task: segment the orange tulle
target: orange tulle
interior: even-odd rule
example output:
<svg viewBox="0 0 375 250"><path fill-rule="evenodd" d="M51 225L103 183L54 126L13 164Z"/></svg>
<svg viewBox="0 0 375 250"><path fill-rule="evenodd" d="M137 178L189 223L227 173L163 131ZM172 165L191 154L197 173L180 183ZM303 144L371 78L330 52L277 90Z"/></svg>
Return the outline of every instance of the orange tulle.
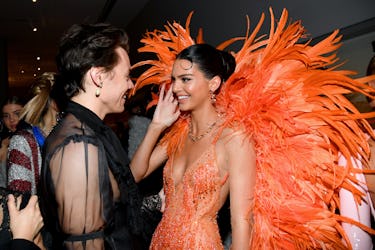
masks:
<svg viewBox="0 0 375 250"><path fill-rule="evenodd" d="M300 22L288 22L288 12L284 10L279 20L275 20L271 9L271 27L268 36L259 36L258 33L264 20L264 14L255 29L244 36L229 40L216 47L223 49L235 41L243 40L243 47L234 53L237 64L236 71L226 82L217 96L217 109L226 114L224 126L237 126L242 123L254 141L257 155L257 179L254 204L251 208L254 220L250 249L345 249L350 248L347 237L341 225L342 221L356 224L371 233L375 233L372 229L339 215L339 188L346 188L352 192L359 204L364 196L353 184L357 182L354 176L355 171L349 159L346 167L338 165L339 153L347 159L359 157L366 169L368 165L369 149L366 134L374 135L366 119L375 116L375 113L360 113L344 95L359 92L368 96L373 91L363 80L351 78L352 72L337 69L337 58L335 52L339 47L340 38L338 30L314 46L307 42L300 43L305 38L305 31ZM166 26L166 31L155 31L147 33L142 41L145 45L139 51L155 53L159 59L140 62L134 66L151 66L137 79L135 91L148 84L170 83L170 75L175 55L189 45L203 42L202 32L195 41L191 38L189 28L191 13L184 28L175 22ZM162 140L169 145L170 151L178 145L178 134L182 127L181 121L177 121Z"/></svg>

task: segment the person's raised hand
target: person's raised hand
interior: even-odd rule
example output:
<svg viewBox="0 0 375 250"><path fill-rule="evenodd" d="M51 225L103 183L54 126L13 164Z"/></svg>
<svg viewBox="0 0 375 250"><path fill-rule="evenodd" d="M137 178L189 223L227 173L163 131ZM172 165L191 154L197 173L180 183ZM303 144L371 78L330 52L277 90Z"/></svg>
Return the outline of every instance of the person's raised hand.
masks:
<svg viewBox="0 0 375 250"><path fill-rule="evenodd" d="M14 239L25 239L31 241L33 241L34 238L39 232L44 225L38 203L38 198L36 195L32 195L26 207L20 211L21 197L15 198L11 193L8 197L8 201L7 203L9 212L10 220L10 229L12 233Z"/></svg>
<svg viewBox="0 0 375 250"><path fill-rule="evenodd" d="M153 116L152 123L160 125L167 127L171 126L178 118L180 114L180 110L178 108L178 103L176 99L174 97L172 92L172 88L171 86L167 92L165 92L165 84L162 86L160 91L158 103Z"/></svg>

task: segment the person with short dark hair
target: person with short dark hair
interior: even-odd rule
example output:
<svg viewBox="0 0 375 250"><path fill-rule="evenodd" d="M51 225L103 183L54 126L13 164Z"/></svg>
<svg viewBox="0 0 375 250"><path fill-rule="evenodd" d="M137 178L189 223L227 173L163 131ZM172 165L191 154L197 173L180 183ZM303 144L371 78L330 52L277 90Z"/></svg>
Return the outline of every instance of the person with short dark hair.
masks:
<svg viewBox="0 0 375 250"><path fill-rule="evenodd" d="M61 38L57 59L58 73L54 89L65 95L68 102L65 109L65 115L46 140L44 149L41 182L41 207L46 226L51 231L54 242L54 249L132 249L137 247L134 235L140 232L141 227L140 208L140 199L136 184L128 166L128 159L116 135L103 121L107 114L123 112L128 91L134 86L130 76L130 62L128 54L128 36L123 30L104 23L92 24L73 25Z"/></svg>
<svg viewBox="0 0 375 250"><path fill-rule="evenodd" d="M131 172L127 155L115 132L103 122L107 114L123 112L128 93L134 86L130 76L131 65L128 54L129 50L128 37L124 30L105 23L96 24L75 24L62 36L56 61L58 71L52 93L62 93L59 102L64 104L64 116L47 138L44 145L42 170L40 183L41 209L47 230L52 233L53 249L137 249L146 247L145 240L150 233L146 222L142 215L142 199L136 183L140 178ZM166 108L161 114L162 119L169 119L170 110Z"/></svg>

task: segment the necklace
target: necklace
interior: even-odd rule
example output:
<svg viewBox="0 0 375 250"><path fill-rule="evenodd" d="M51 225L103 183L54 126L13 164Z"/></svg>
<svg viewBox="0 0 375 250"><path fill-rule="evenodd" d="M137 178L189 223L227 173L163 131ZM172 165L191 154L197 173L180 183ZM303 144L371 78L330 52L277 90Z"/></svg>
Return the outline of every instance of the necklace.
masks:
<svg viewBox="0 0 375 250"><path fill-rule="evenodd" d="M215 121L211 124L209 126L205 132L197 136L194 136L192 133L192 126L190 121L189 125L189 128L188 135L190 139L194 142L198 141L210 133L215 126L217 122L217 120Z"/></svg>

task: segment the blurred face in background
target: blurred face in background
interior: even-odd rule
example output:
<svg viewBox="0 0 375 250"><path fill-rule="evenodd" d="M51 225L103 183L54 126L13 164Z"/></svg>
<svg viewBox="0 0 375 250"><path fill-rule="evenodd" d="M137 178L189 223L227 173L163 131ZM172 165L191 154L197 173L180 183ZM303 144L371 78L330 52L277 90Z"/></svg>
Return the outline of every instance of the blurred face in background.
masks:
<svg viewBox="0 0 375 250"><path fill-rule="evenodd" d="M23 107L21 105L17 104L6 104L5 106L4 104L2 111L3 117L2 117L4 125L6 126L9 131L14 132L16 129L17 125L19 121L19 116L21 111Z"/></svg>

